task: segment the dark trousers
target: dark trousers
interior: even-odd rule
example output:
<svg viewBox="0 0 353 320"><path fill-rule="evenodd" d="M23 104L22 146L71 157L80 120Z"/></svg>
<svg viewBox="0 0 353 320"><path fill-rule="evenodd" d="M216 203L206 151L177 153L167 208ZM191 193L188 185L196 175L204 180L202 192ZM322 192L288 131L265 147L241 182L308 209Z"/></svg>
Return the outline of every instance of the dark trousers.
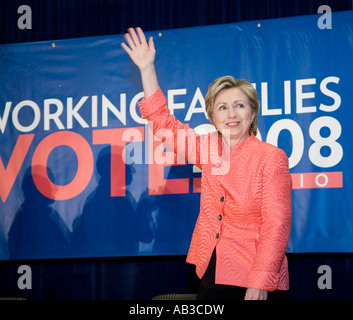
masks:
<svg viewBox="0 0 353 320"><path fill-rule="evenodd" d="M234 286L228 285L223 285L215 284L215 278L216 256L216 248L213 253L207 269L201 281L199 290L197 298L199 300L244 300L247 288L243 287ZM279 291L269 292L268 295L268 300L289 300L289 291Z"/></svg>

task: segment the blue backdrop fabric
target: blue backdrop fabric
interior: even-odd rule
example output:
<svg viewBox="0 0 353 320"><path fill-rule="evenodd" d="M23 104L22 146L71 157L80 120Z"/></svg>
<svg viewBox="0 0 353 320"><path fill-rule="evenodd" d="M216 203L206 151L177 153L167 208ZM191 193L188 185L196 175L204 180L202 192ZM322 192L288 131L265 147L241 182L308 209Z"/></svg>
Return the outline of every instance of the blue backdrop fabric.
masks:
<svg viewBox="0 0 353 320"><path fill-rule="evenodd" d="M157 152L167 158L159 143L149 134L148 125L140 116L136 102L143 97L139 71L120 46L124 36L116 35L0 46L0 198L0 260L15 259L186 254L198 213L200 173L191 164L181 165L156 163L154 156ZM261 109L258 122L260 139L276 145L288 154L293 182L293 219L288 252L349 252L353 250L352 151L350 127L353 117L350 108L352 98L353 12L332 13L332 29L319 29L319 15L151 32L145 35L154 37L157 52L156 63L159 83L167 98L169 107L176 117L202 133L212 129L204 111L204 98L210 83L224 74L247 79L256 87L259 94Z"/></svg>

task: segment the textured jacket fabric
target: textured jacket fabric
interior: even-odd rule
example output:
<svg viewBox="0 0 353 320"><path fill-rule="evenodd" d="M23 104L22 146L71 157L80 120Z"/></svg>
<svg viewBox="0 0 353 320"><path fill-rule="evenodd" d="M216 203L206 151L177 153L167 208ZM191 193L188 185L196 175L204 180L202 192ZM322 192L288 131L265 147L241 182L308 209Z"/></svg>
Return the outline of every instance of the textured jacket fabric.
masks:
<svg viewBox="0 0 353 320"><path fill-rule="evenodd" d="M250 137L235 146L231 152L221 137L216 133L211 133L205 136L199 136L189 126L178 121L169 111L166 99L159 88L152 96L139 102L142 117L147 118L155 134L162 138L167 148L173 150L202 169L200 211L193 234L186 262L196 264L196 273L201 279L206 270L213 251L216 247L216 260L215 283L261 289L269 291L289 289L288 265L285 253L289 240L291 220L291 198L292 184L288 166L288 158L283 150L259 140L250 132Z"/></svg>

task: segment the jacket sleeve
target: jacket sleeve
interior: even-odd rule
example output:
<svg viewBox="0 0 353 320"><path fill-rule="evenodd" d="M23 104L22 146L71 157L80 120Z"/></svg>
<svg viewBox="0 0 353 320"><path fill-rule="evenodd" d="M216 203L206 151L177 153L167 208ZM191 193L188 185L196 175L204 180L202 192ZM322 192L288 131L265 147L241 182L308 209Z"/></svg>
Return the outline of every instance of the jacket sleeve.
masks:
<svg viewBox="0 0 353 320"><path fill-rule="evenodd" d="M263 171L262 210L261 208L262 219L256 254L248 279L249 287L270 291L276 291L280 276L279 272L284 258L290 235L291 219L291 206L292 182L288 167L288 159L283 150L278 149L278 152L271 153Z"/></svg>
<svg viewBox="0 0 353 320"><path fill-rule="evenodd" d="M167 101L160 87L153 95L146 99L144 97L138 104L142 118L147 119L154 135L161 139L166 147L187 161L200 167L200 141L201 137L192 129L190 128L188 124L184 124L177 120L174 115L171 114L167 106Z"/></svg>

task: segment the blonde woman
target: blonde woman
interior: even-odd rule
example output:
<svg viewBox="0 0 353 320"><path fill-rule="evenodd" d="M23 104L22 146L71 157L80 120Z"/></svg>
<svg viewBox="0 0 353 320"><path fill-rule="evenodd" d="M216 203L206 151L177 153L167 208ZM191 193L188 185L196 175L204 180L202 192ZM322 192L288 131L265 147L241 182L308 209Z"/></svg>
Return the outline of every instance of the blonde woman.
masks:
<svg viewBox="0 0 353 320"><path fill-rule="evenodd" d="M185 156L187 160L200 167L202 171L200 211L193 234L186 262L196 264L196 272L201 280L198 299L232 299L263 300L279 297L288 297L287 293L289 288L288 265L285 253L289 239L291 220L291 178L288 167L288 158L282 150L260 141L256 138L259 103L256 91L248 81L236 79L230 76L221 77L210 85L205 102L207 115L218 131L203 137L197 135L189 126L178 121L168 110L166 100L158 84L154 63L155 49L152 37L147 41L141 28L134 29L130 28L125 36L126 43L122 43L123 48L140 70L144 92L144 98L139 104L141 115L153 124L153 132L162 134L163 130L168 130L174 134L175 142L170 144L176 152ZM192 143L182 146L176 138L180 130L184 130L186 135ZM217 139L218 144L209 143L213 139ZM222 155L219 151L222 146Z"/></svg>

